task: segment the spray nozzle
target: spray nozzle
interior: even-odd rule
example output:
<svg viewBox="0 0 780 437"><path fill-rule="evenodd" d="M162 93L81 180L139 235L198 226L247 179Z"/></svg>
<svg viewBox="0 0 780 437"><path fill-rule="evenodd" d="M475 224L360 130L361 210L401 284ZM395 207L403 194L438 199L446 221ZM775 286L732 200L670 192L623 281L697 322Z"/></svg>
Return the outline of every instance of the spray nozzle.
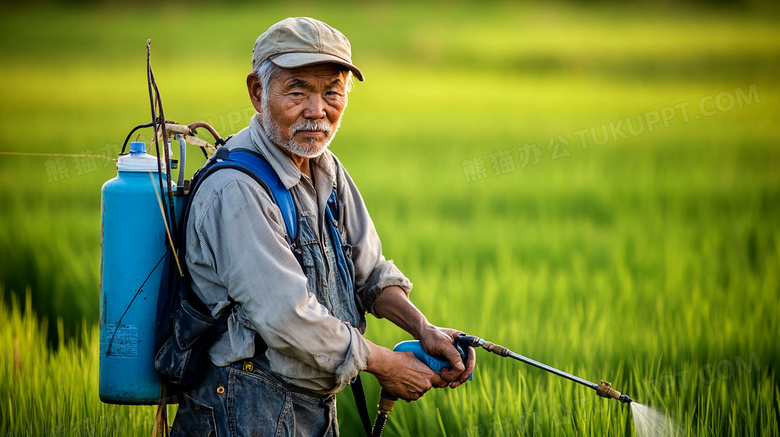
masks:
<svg viewBox="0 0 780 437"><path fill-rule="evenodd" d="M596 388L597 395L606 398L613 398L618 400L624 403L630 403L634 401L626 395L623 395L619 392L613 389L610 382L602 380L600 384Z"/></svg>

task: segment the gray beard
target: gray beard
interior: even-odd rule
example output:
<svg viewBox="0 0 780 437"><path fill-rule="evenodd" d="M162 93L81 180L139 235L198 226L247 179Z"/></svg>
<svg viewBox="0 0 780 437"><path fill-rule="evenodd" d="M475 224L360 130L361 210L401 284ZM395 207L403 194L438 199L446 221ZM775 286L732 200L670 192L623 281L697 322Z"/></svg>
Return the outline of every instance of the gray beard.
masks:
<svg viewBox="0 0 780 437"><path fill-rule="evenodd" d="M267 104L267 100L263 102L262 106L260 127L272 143L295 155L307 158L316 158L326 151L339 129L341 121L341 117L335 126L324 120L308 120L301 123L297 123L290 127L288 134L289 141L283 141L281 135L281 128L276 120L270 116L270 109ZM306 130L321 131L325 133L325 139L318 144L318 140L314 138L309 139L306 143L300 144L295 141L294 136L297 132Z"/></svg>

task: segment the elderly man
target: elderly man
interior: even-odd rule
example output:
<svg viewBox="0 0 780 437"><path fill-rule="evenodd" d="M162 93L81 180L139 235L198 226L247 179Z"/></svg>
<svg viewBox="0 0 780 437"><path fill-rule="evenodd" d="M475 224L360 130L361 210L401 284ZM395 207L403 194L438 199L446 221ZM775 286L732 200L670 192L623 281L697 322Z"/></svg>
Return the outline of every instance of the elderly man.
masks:
<svg viewBox="0 0 780 437"><path fill-rule="evenodd" d="M238 305L228 321L228 331L208 350L212 365L198 389L183 400L174 424L174 434L208 435L338 435L334 396L362 371L372 373L387 392L406 400L416 400L432 387L458 386L468 378L475 366L473 349L464 364L452 344L459 331L433 326L407 298L413 284L382 254L380 241L357 187L342 165L327 148L338 130L353 76L362 82L364 74L352 64L348 38L324 23L310 18L288 18L272 26L256 40L252 59L253 71L246 77L249 96L258 113L248 127L230 139L226 145L231 151L241 148L259 153L270 165L286 189L290 190L297 213L297 238L290 240L283 215L269 193L249 176L235 169L220 170L207 178L194 197L187 228L186 256L196 294L215 312L235 301ZM420 341L427 352L446 357L452 367L437 374L408 353L396 353L364 339L366 311L395 323Z"/></svg>

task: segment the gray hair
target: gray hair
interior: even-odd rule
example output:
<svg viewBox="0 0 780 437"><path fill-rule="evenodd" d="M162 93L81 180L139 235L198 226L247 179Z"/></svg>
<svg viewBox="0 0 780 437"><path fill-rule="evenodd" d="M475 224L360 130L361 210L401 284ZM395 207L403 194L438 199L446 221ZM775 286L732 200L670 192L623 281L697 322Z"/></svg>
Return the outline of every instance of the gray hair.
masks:
<svg viewBox="0 0 780 437"><path fill-rule="evenodd" d="M277 78L281 75L283 68L276 65L268 59L263 60L256 70L254 72L260 81L262 89L262 98L265 103L268 99L270 94L270 85L272 80ZM352 72L347 70L346 90L347 94L353 89L353 84L354 82Z"/></svg>
<svg viewBox="0 0 780 437"><path fill-rule="evenodd" d="M259 80L261 85L263 102L267 102L270 92L270 85L272 80L279 77L281 75L282 69L270 61L270 59L264 59L255 71L255 73Z"/></svg>

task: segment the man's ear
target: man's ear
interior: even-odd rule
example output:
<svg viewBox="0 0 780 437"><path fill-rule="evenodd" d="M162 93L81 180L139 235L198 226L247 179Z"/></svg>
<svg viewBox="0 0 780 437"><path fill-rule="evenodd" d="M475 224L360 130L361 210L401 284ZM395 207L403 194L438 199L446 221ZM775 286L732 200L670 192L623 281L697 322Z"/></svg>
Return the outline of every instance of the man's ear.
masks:
<svg viewBox="0 0 780 437"><path fill-rule="evenodd" d="M260 112L262 107L262 86L258 77L254 72L248 74L246 81L248 92L252 103L257 112Z"/></svg>

